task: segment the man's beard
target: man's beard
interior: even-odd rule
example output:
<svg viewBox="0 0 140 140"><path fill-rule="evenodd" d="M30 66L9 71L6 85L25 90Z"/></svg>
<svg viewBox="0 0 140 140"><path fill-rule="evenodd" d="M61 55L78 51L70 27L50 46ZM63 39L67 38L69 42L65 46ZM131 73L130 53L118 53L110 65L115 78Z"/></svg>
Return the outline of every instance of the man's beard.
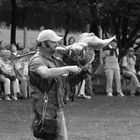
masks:
<svg viewBox="0 0 140 140"><path fill-rule="evenodd" d="M49 53L54 54L55 53L55 49L54 49L50 47L49 48Z"/></svg>

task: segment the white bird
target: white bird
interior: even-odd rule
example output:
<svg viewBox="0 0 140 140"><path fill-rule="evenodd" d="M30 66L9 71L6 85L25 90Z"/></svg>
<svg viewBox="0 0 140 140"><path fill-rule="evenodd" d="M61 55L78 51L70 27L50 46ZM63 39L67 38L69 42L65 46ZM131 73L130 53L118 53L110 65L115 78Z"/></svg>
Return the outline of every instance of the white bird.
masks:
<svg viewBox="0 0 140 140"><path fill-rule="evenodd" d="M66 46L65 48L61 47L57 47L56 50L57 53L60 53L66 55L69 59L69 61L73 61L77 62L78 65L80 65L84 66L88 64L93 62L95 55L94 50L99 50L111 43L116 37L114 35L112 38L108 39L101 39L98 37L93 33L84 33L82 34L77 38L75 43L71 45ZM64 60L65 62L65 59Z"/></svg>

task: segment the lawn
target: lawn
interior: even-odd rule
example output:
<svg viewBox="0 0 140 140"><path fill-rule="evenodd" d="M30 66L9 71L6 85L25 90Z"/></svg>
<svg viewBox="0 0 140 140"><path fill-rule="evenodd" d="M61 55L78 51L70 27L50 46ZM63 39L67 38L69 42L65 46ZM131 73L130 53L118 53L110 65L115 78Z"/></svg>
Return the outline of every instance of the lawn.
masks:
<svg viewBox="0 0 140 140"><path fill-rule="evenodd" d="M128 96L123 98L124 97L113 97L113 98L102 96L95 96L90 100L86 100L78 99L74 102L69 101L65 107L65 113L67 125L68 130L69 140L140 140L140 96L132 97ZM35 140L32 135L30 127L33 117L31 110L31 100L27 100L23 101L1 101L0 106L1 110L0 111L0 140Z"/></svg>

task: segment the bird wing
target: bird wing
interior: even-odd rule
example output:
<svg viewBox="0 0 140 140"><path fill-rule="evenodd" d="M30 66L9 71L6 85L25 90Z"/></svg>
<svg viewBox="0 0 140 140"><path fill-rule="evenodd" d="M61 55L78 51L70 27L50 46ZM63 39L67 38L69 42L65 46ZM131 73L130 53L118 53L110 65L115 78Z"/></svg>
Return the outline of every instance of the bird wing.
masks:
<svg viewBox="0 0 140 140"><path fill-rule="evenodd" d="M89 63L92 63L94 59L95 55L94 50L97 50L101 49L106 46L112 41L115 39L115 36L109 39L101 39L98 37L93 33L84 33L79 36L74 44L66 46L64 51L62 52L66 52L68 53L64 53L70 58L71 61L75 61L79 64L83 65L83 66Z"/></svg>

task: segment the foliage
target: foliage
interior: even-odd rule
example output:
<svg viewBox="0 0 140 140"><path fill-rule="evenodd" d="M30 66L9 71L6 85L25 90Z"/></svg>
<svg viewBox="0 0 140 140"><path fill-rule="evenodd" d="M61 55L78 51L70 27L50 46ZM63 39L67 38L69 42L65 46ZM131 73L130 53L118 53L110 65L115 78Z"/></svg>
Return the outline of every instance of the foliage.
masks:
<svg viewBox="0 0 140 140"><path fill-rule="evenodd" d="M103 30L105 34L108 32L116 34L118 42L118 46L120 49L121 54L123 57L125 50L126 50L130 47L132 47L137 39L140 37L139 33L140 29L140 2L136 0L115 0L102 0L102 2L99 8L100 21L103 28Z"/></svg>
<svg viewBox="0 0 140 140"><path fill-rule="evenodd" d="M97 34L98 32L98 25L102 26L104 37L108 37L107 33L116 34L118 42L118 46L120 49L121 55L124 55L124 51L130 47L134 45L134 44L140 36L139 29L140 31L140 4L139 0L82 0L16 0L18 6L17 13L17 26L22 27L27 26L28 28L39 29L40 26L44 26L48 28L63 28L66 30L65 35L71 30L78 30L85 31L85 25L90 22L91 26L91 31ZM0 0L0 22L5 21L7 22L7 25L10 25L10 13L11 9L10 0ZM140 46L137 42L137 48Z"/></svg>
<svg viewBox="0 0 140 140"><path fill-rule="evenodd" d="M39 7L48 13L54 13L57 24L59 24L60 26L59 25L59 29L61 25L64 30L65 28L64 43L66 46L66 40L67 34L68 34L70 30L75 29L77 30L79 28L81 30L85 30L86 24L90 22L91 18L89 6L88 6L89 4L87 0L44 0L40 1L38 0L34 1L32 0L26 1L28 0L22 0L23 5L27 7L31 6L31 10L34 6L41 6ZM50 17L49 20L55 19L54 18L54 17ZM60 24L58 23L60 22ZM76 27L78 28L75 28Z"/></svg>
<svg viewBox="0 0 140 140"><path fill-rule="evenodd" d="M66 37L69 31L72 30L85 30L86 24L90 22L91 18L90 11L88 5L88 1L86 0L4 0L6 1L2 0L0 2L0 6L1 12L0 17L1 21L6 21L8 26L12 24L12 33L11 37L12 37L11 42L15 43L15 31L16 27L14 26L22 27L22 28L26 26L27 28L38 29L42 26L46 28L62 28L66 29L64 39L66 45ZM5 12L6 14L6 18L2 17ZM16 7L12 7L15 6L16 4Z"/></svg>
<svg viewBox="0 0 140 140"><path fill-rule="evenodd" d="M88 7L88 4L86 0L23 0L18 4L21 6L25 8L26 6L26 10L31 12L30 13L30 14L34 14L32 13L34 12L40 16L40 17L46 14L44 13L46 12L48 13L47 17L48 16L51 22L51 18L52 19L55 21L59 22L59 18L58 20L54 20L57 19L57 15L60 19L62 28L63 27L66 28L67 24L71 25L69 26L71 27L75 25L76 23L78 27L78 23L82 29L85 25L89 22L91 18L90 11ZM38 11L40 8L40 11L44 11L43 13L39 14ZM52 17L49 17L49 13L52 14ZM67 23L68 22L68 18L70 18L70 23ZM32 9L38 9L37 12L34 10Z"/></svg>

